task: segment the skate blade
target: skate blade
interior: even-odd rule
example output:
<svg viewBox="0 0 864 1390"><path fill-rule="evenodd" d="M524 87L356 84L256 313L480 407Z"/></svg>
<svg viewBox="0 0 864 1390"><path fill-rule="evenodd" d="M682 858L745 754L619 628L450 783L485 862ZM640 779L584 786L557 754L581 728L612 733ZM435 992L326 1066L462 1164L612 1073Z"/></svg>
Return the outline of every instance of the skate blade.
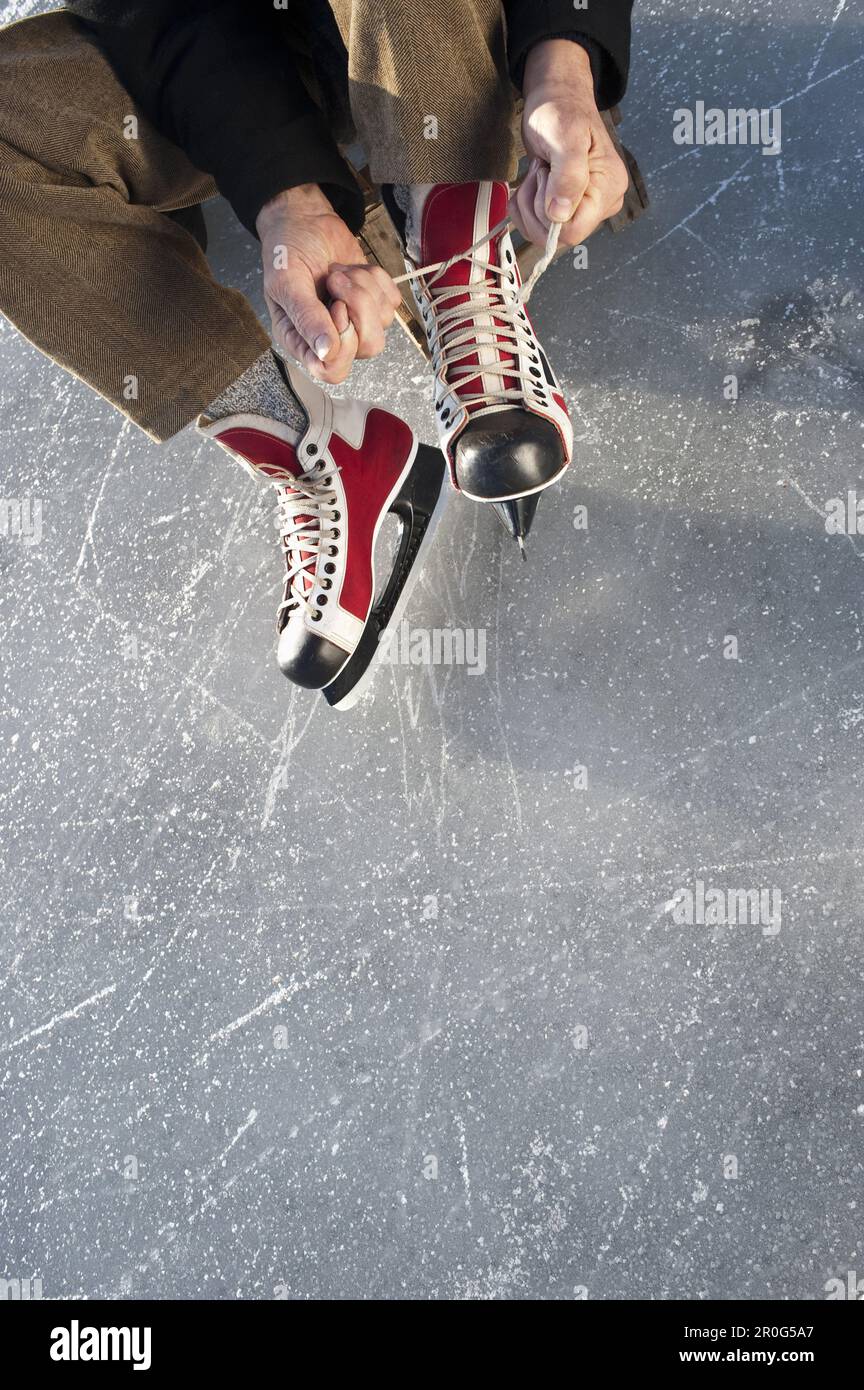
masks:
<svg viewBox="0 0 864 1390"><path fill-rule="evenodd" d="M528 537L539 502L541 494L533 494L504 502L489 503L511 537L517 541L524 553L524 541Z"/></svg>
<svg viewBox="0 0 864 1390"><path fill-rule="evenodd" d="M398 626L427 557L428 549L448 500L449 491L445 467L440 451L419 444L415 460L440 473L437 497L407 573L385 622L379 626L374 620L376 611L387 596L395 571L370 615L368 633L335 679L321 691L330 707L345 711L353 708L370 689L379 665L382 639L385 633ZM396 565L402 567L405 557L400 561L401 545Z"/></svg>

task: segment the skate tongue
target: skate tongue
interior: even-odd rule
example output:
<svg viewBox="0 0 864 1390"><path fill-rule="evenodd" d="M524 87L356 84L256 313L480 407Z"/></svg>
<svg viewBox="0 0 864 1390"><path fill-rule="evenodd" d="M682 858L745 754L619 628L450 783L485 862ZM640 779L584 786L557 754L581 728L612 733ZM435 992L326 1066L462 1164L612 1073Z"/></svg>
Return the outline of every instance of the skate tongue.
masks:
<svg viewBox="0 0 864 1390"><path fill-rule="evenodd" d="M426 198L423 210L421 240L423 264L443 262L472 246L507 216L509 201L509 186L503 182L460 183L434 185ZM455 264L441 279L442 284L459 284L467 282L470 272L470 261L466 259ZM490 244L483 252L483 258L497 264L497 248Z"/></svg>
<svg viewBox="0 0 864 1390"><path fill-rule="evenodd" d="M294 486L302 470L292 449L289 455L287 450L284 456L248 459L251 468L259 479L275 485L280 502L279 515L281 522L288 519L283 503L290 503L291 499L298 496L298 489ZM314 552L304 549L293 536L289 540L286 555L289 565L294 566L298 561L305 565L314 558ZM299 524L308 536L314 536L319 528L320 522L317 516L303 512L291 512L291 526ZM314 588L314 581L307 569L303 567L298 575L299 584L305 594L309 596Z"/></svg>
<svg viewBox="0 0 864 1390"><path fill-rule="evenodd" d="M289 472L285 480L277 485L280 502L279 515L283 523L290 523L292 529L299 525L306 539L318 541L321 531L321 516L317 514L291 508L292 501L301 506L300 499L306 500L299 487L291 485L296 483L296 475ZM294 534L287 538L286 557L290 567L299 562L304 566L297 576L301 590L309 597L315 586L315 581L307 566L315 558L316 552L303 547Z"/></svg>
<svg viewBox="0 0 864 1390"><path fill-rule="evenodd" d="M286 558L291 566L300 561L306 566L314 557L314 552L301 549L295 543L286 550ZM314 579L308 568L303 568L297 577L304 594L309 598L314 588ZM304 525L309 525L312 519L307 516L295 518L302 521Z"/></svg>
<svg viewBox="0 0 864 1390"><path fill-rule="evenodd" d="M509 188L505 182L481 182L477 183L435 185L427 197L423 210L422 235L423 265L444 264L482 240L508 216ZM433 272L429 277L435 293L461 286L469 287L474 303L485 282L491 291L500 290L501 280L495 271L481 271L477 261L501 267L500 237L496 237L478 249L474 256L462 256L442 272ZM509 367L515 363L512 342L506 334L498 336L499 348L489 334L504 326L501 318L484 315L474 320L473 315L452 324L447 335L451 341L477 323L484 363L496 362ZM512 389L519 384L514 377L476 377L460 382L464 372L457 374L455 389L458 396L470 397L482 389ZM505 408L506 402L484 405L474 402L467 406L469 413L494 411ZM466 368L482 365L479 353L461 355L460 365ZM470 296L450 295L446 297L447 306L454 308Z"/></svg>

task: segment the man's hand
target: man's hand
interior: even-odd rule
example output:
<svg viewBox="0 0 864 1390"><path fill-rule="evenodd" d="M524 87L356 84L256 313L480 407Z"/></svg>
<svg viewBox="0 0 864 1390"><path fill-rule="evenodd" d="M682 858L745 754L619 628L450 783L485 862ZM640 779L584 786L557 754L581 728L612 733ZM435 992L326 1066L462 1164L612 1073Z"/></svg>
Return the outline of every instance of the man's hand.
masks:
<svg viewBox="0 0 864 1390"><path fill-rule="evenodd" d="M315 378L335 385L347 379L355 359L375 356L384 348L384 337L402 297L385 270L366 263L359 243L316 185L304 185L279 194L262 208L255 222L262 248L265 299L270 313L274 339Z"/></svg>
<svg viewBox="0 0 864 1390"><path fill-rule="evenodd" d="M603 220L620 210L628 183L628 173L606 131L596 105L588 53L579 44L565 39L543 41L529 51L524 74L523 143L532 160L528 174L511 202L510 214L528 240L542 246L546 243L550 222L562 223L559 245L572 246L582 243Z"/></svg>

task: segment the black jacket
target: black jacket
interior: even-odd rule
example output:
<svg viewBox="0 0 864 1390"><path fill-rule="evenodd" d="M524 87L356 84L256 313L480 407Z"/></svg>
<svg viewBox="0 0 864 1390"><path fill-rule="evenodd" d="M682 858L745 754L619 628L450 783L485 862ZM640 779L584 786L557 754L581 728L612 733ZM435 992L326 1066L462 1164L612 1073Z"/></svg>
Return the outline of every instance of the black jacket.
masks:
<svg viewBox="0 0 864 1390"><path fill-rule="evenodd" d="M277 13L271 0L74 0L66 7L79 18L100 45L129 93L152 122L184 150L196 167L211 174L245 226L252 232L259 209L280 190L308 182L319 184L354 232L363 222L363 197L323 118L299 78L290 49L277 29L287 21L284 9ZM588 39L599 105L604 109L621 99L628 75L631 0L593 0L585 10L575 9L572 0L503 0L507 23L509 64L518 87L529 48L542 39L559 36Z"/></svg>

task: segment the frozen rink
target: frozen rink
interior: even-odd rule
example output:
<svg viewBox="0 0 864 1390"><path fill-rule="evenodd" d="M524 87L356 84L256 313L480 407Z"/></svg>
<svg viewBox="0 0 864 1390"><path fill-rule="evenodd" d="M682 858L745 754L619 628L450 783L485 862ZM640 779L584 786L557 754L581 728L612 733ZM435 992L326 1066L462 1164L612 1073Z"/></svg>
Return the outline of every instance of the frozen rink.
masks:
<svg viewBox="0 0 864 1390"><path fill-rule="evenodd" d="M0 1176L0 1278L41 1277L44 1297L407 1299L823 1299L826 1281L862 1264L862 750L864 746L864 535L825 531L832 500L864 487L861 239L864 37L860 11L836 0L736 8L699 0L637 2L633 71L620 134L641 161L653 207L632 229L591 239L586 270L564 256L537 285L531 313L566 390L578 438L575 466L541 502L524 564L492 512L454 495L408 612L412 629L468 628L485 643L485 664L384 667L368 700L346 715L284 682L274 662L274 616L283 577L268 493L190 429L160 449L0 322L0 495L43 500L41 543L0 536ZM385 357L356 369L350 391L389 403L433 441L432 383L417 349L394 327ZM672 112L695 105L782 107L782 150L674 144ZM257 249L223 202L207 205L213 267L259 303ZM684 893L763 892L782 908L776 924L682 924ZM2 23L51 7L0 2Z"/></svg>

